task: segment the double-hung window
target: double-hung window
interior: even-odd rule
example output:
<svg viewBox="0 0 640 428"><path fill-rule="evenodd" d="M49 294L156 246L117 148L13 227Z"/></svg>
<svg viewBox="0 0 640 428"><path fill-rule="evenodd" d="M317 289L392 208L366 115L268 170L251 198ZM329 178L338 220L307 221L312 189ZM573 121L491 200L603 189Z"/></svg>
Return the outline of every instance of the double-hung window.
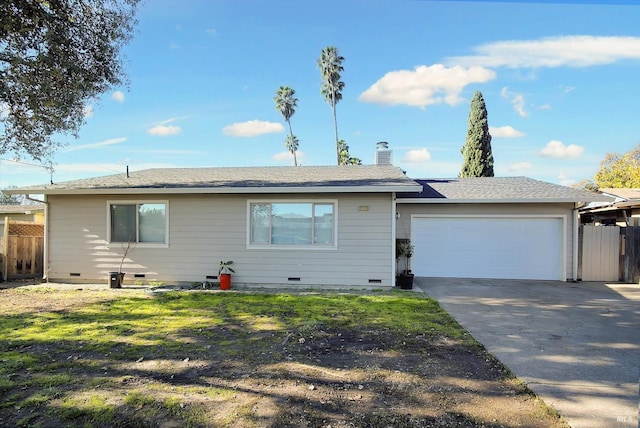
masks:
<svg viewBox="0 0 640 428"><path fill-rule="evenodd" d="M335 202L258 202L250 204L250 246L279 246L334 247L336 226L335 221Z"/></svg>
<svg viewBox="0 0 640 428"><path fill-rule="evenodd" d="M109 202L109 224L110 242L115 243L168 244L167 221L167 202Z"/></svg>

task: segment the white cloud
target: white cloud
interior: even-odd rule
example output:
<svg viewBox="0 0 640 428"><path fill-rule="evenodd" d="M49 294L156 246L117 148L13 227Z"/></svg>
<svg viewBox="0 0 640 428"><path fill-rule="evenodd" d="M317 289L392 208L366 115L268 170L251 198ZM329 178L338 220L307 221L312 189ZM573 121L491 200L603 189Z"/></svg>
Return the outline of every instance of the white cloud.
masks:
<svg viewBox="0 0 640 428"><path fill-rule="evenodd" d="M496 74L491 70L481 67L474 67L466 68L459 66L449 68L441 64L435 64L431 66L420 65L413 70L401 70L388 72L359 96L359 101L390 105L406 105L423 108L428 105L444 103L455 105L462 101L460 94L464 87L472 83L484 83L495 78Z"/></svg>
<svg viewBox="0 0 640 428"><path fill-rule="evenodd" d="M177 126L168 125L178 120L187 118L190 116L185 116L183 117L175 117L164 120L156 123L156 125L146 130L146 132L151 135L160 136L178 135L181 131L181 127Z"/></svg>
<svg viewBox="0 0 640 428"><path fill-rule="evenodd" d="M293 161L293 154L288 151L284 151L273 155L272 159L279 161ZM304 158L304 153L298 150L297 152L296 150L296 158L298 162L300 164L300 160Z"/></svg>
<svg viewBox="0 0 640 428"><path fill-rule="evenodd" d="M88 104L89 105L85 105L83 109L83 114L85 118L91 118L94 114L94 110L92 105Z"/></svg>
<svg viewBox="0 0 640 428"><path fill-rule="evenodd" d="M549 157L561 159L571 159L579 157L584 152L584 148L580 146L572 144L566 147L561 141L552 140L541 150L541 155L545 157Z"/></svg>
<svg viewBox="0 0 640 428"><path fill-rule="evenodd" d="M521 68L556 67L566 66L571 67L586 67L613 63L623 60L640 60L640 37L602 36L572 35L574 36L561 36L530 40L511 40L488 43L474 48L476 55L452 57L447 59L447 63L456 65L469 66Z"/></svg>
<svg viewBox="0 0 640 428"><path fill-rule="evenodd" d="M70 147L64 150L66 152L71 152L75 151L95 148L107 146L117 144L123 143L123 142L127 141L127 137L121 137L117 138L114 138L99 142L77 146Z"/></svg>
<svg viewBox="0 0 640 428"><path fill-rule="evenodd" d="M171 42L169 45L169 49L172 50L177 50L181 49L181 46L178 44L174 42Z"/></svg>
<svg viewBox="0 0 640 428"><path fill-rule="evenodd" d="M514 172L515 171L523 171L532 169L532 164L528 162L515 162L517 163L513 163L508 166L508 171Z"/></svg>
<svg viewBox="0 0 640 428"><path fill-rule="evenodd" d="M431 160L431 155L429 151L425 148L419 149L413 149L408 151L403 157L402 162L409 163L424 163Z"/></svg>
<svg viewBox="0 0 640 428"><path fill-rule="evenodd" d="M521 94L517 94L511 101L512 104L515 111L522 117L527 117L528 113L525 109L525 104L524 96Z"/></svg>
<svg viewBox="0 0 640 428"><path fill-rule="evenodd" d="M157 136L163 136L176 135L181 132L181 128L178 126L157 125L145 131L149 134Z"/></svg>
<svg viewBox="0 0 640 428"><path fill-rule="evenodd" d="M566 176L566 174L562 171L560 171L557 176L558 180L561 185L570 187L576 183L576 180L570 178Z"/></svg>
<svg viewBox="0 0 640 428"><path fill-rule="evenodd" d="M528 113L525 109L526 103L524 97L524 95L519 93L511 92L508 87L503 87L500 93L501 96L508 99L509 97L515 111L522 117L527 117Z"/></svg>
<svg viewBox="0 0 640 428"><path fill-rule="evenodd" d="M222 130L224 134L234 137L252 137L272 133L279 133L284 131L284 128L282 124L278 123L256 120L246 121L248 122L235 123L225 126Z"/></svg>
<svg viewBox="0 0 640 428"><path fill-rule="evenodd" d="M206 33L212 36L216 36L217 35L217 31L213 28L211 28L206 30Z"/></svg>
<svg viewBox="0 0 640 428"><path fill-rule="evenodd" d="M112 99L120 103L123 103L125 100L125 94L121 91L115 91L112 95Z"/></svg>
<svg viewBox="0 0 640 428"><path fill-rule="evenodd" d="M522 132L517 130L510 126L503 126L501 127L489 127L489 131L492 137L499 138L513 138L525 136L526 134Z"/></svg>

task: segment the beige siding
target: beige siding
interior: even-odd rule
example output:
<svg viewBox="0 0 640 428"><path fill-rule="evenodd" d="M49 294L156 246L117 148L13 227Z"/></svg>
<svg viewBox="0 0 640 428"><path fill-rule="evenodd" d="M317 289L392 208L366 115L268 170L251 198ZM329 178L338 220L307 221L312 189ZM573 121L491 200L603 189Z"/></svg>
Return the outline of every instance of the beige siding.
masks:
<svg viewBox="0 0 640 428"><path fill-rule="evenodd" d="M317 199L337 201L337 218L338 246L331 249L263 249L249 248L247 244L248 201L272 201L298 199L311 200L308 195L277 197L258 195L156 195L150 198L114 196L50 196L48 277L54 280L71 281L107 281L108 271L117 271L123 250L122 245L108 244L107 229L107 201L124 200L140 201L149 200L166 200L169 205L169 248L149 248L139 245L131 249L123 267L130 282L136 274L144 274L147 281L180 282L201 282L208 276L217 276L219 260L233 260L236 273L232 281L241 284L289 284L301 286L317 285L392 286L393 258L391 253L393 213L390 194L380 195L350 194L346 195L320 195ZM369 279L381 280L381 284L369 283ZM287 279L297 277L301 280L293 282ZM74 272L81 276L70 276Z"/></svg>
<svg viewBox="0 0 640 428"><path fill-rule="evenodd" d="M396 234L398 238L411 238L411 214L460 215L505 215L566 216L565 238L566 260L566 279L573 279L574 255L574 238L575 220L572 204L398 204L397 211L400 215L397 221L397 229Z"/></svg>

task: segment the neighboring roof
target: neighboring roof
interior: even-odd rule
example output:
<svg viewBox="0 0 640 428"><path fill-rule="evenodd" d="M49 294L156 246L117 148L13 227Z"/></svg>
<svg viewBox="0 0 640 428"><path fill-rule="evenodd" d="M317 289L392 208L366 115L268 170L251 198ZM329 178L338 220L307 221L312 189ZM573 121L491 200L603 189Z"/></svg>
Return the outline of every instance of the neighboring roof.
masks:
<svg viewBox="0 0 640 428"><path fill-rule="evenodd" d="M573 203L597 201L608 202L613 200L606 196L532 179L525 177L480 177L476 178L430 179L421 179L415 180L423 186L422 192L398 194L398 203L519 203L528 202L532 203L549 202L569 202Z"/></svg>
<svg viewBox="0 0 640 428"><path fill-rule="evenodd" d="M612 196L625 200L636 199L640 199L640 189L634 188L600 188L599 191L600 193Z"/></svg>
<svg viewBox="0 0 640 428"><path fill-rule="evenodd" d="M12 194L126 194L173 193L274 193L381 192L417 191L421 188L415 181L405 176L399 168L388 165L346 165L341 166L257 167L172 168L158 168L106 176L12 189L8 189L3 193Z"/></svg>
<svg viewBox="0 0 640 428"><path fill-rule="evenodd" d="M11 213L31 214L35 211L44 211L46 205L42 204L22 205L16 205L9 204L5 205L0 205L0 214Z"/></svg>
<svg viewBox="0 0 640 428"><path fill-rule="evenodd" d="M618 211L630 209L636 209L640 208L640 189L632 188L602 188L598 191L604 195L614 198L607 203L592 203L581 209L581 212L586 213L614 213Z"/></svg>

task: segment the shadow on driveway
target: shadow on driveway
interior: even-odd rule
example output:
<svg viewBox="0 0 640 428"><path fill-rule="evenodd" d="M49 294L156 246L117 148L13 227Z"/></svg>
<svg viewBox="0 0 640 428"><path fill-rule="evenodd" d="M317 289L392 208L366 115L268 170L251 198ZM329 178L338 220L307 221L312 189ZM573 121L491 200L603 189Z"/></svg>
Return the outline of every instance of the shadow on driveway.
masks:
<svg viewBox="0 0 640 428"><path fill-rule="evenodd" d="M416 278L415 285L434 299L494 355L508 367L548 404L556 408L572 427L638 427L640 363L640 286L633 284L575 283L553 281L492 280L436 278Z"/></svg>

